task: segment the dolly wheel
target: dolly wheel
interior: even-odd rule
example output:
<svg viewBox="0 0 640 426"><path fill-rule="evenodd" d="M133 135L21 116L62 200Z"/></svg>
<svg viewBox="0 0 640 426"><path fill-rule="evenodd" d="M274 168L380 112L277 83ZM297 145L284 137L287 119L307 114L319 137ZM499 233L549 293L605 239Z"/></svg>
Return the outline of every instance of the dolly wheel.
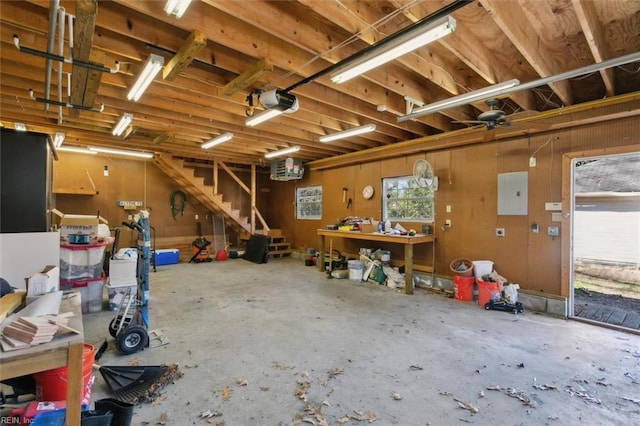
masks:
<svg viewBox="0 0 640 426"><path fill-rule="evenodd" d="M123 331L129 325L131 321L131 317L125 317L124 320L123 320L121 315L116 318L112 319L109 325L109 334L115 339L118 332L118 329L121 321L124 321L123 328L122 327Z"/></svg>
<svg viewBox="0 0 640 426"><path fill-rule="evenodd" d="M131 326L123 329L116 337L116 346L119 351L127 355L135 353L143 349L148 345L149 337L146 328L141 326Z"/></svg>

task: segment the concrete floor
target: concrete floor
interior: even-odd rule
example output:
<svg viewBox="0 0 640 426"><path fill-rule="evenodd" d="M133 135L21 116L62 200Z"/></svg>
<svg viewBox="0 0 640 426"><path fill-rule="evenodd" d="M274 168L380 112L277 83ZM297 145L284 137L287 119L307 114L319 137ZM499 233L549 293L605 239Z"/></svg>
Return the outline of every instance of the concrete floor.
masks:
<svg viewBox="0 0 640 426"><path fill-rule="evenodd" d="M411 296L374 284L327 278L314 267L305 267L302 260L285 258L258 265L241 259L209 263L162 266L150 274L150 329L162 329L170 344L125 356L120 354L109 336L110 347L100 361L101 365L150 365L178 363L184 376L164 388L162 398L136 406L133 425L158 423L164 414L172 425L222 424L227 425L363 424L374 417L377 425L452 425L469 423L483 425L590 425L637 424L640 417L640 336L531 313L520 315L480 309L476 304L456 301L421 289ZM86 341L99 345L107 335L112 311L84 315ZM92 389L92 400L112 396L99 373ZM223 414L210 419L199 417L206 410ZM459 406L467 403L476 413Z"/></svg>

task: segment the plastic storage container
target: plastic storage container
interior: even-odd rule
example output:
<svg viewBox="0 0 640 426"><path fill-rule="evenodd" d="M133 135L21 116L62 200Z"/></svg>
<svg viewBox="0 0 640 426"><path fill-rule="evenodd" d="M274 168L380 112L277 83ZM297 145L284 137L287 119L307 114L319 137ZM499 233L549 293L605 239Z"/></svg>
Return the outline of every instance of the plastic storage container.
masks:
<svg viewBox="0 0 640 426"><path fill-rule="evenodd" d="M99 278L91 278L67 281L61 281L60 286L61 290L68 290L79 289L81 296L81 306L83 314L99 312L102 310L103 296L103 289L104 277L100 276Z"/></svg>
<svg viewBox="0 0 640 426"><path fill-rule="evenodd" d="M485 275L491 274L493 270L494 263L492 261L484 260L475 260L471 263L473 263L473 269L475 277L477 281L481 281Z"/></svg>
<svg viewBox="0 0 640 426"><path fill-rule="evenodd" d="M103 241L95 244L77 245L62 243L60 245L60 281L66 281L89 278L98 278L102 275L103 259L106 245Z"/></svg>

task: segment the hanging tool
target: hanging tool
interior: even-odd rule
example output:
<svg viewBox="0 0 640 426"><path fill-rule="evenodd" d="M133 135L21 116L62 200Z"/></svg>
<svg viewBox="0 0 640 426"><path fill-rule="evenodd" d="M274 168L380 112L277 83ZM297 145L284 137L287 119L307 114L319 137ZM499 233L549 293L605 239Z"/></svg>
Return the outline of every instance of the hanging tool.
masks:
<svg viewBox="0 0 640 426"><path fill-rule="evenodd" d="M346 203L347 199L347 196L348 188L344 187L342 189L343 193L342 200L343 203Z"/></svg>
<svg viewBox="0 0 640 426"><path fill-rule="evenodd" d="M185 193L179 190L171 192L170 200L170 204L172 212L172 215L175 220L179 213L184 216L184 211L186 204L186 197Z"/></svg>

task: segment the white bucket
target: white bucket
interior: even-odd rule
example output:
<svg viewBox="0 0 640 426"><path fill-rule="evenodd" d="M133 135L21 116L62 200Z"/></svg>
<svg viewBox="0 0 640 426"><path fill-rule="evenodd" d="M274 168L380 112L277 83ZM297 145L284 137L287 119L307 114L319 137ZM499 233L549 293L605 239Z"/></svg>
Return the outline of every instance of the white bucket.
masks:
<svg viewBox="0 0 640 426"><path fill-rule="evenodd" d="M348 263L349 276L349 280L356 281L362 281L363 276L364 264L362 261L356 260L349 260Z"/></svg>
<svg viewBox="0 0 640 426"><path fill-rule="evenodd" d="M390 262L390 251L386 250L381 250L380 255L380 260L383 262Z"/></svg>
<svg viewBox="0 0 640 426"><path fill-rule="evenodd" d="M492 273L494 264L492 261L484 260L479 260L477 261L472 261L473 265L474 274L477 282L478 281L482 280L482 277Z"/></svg>

